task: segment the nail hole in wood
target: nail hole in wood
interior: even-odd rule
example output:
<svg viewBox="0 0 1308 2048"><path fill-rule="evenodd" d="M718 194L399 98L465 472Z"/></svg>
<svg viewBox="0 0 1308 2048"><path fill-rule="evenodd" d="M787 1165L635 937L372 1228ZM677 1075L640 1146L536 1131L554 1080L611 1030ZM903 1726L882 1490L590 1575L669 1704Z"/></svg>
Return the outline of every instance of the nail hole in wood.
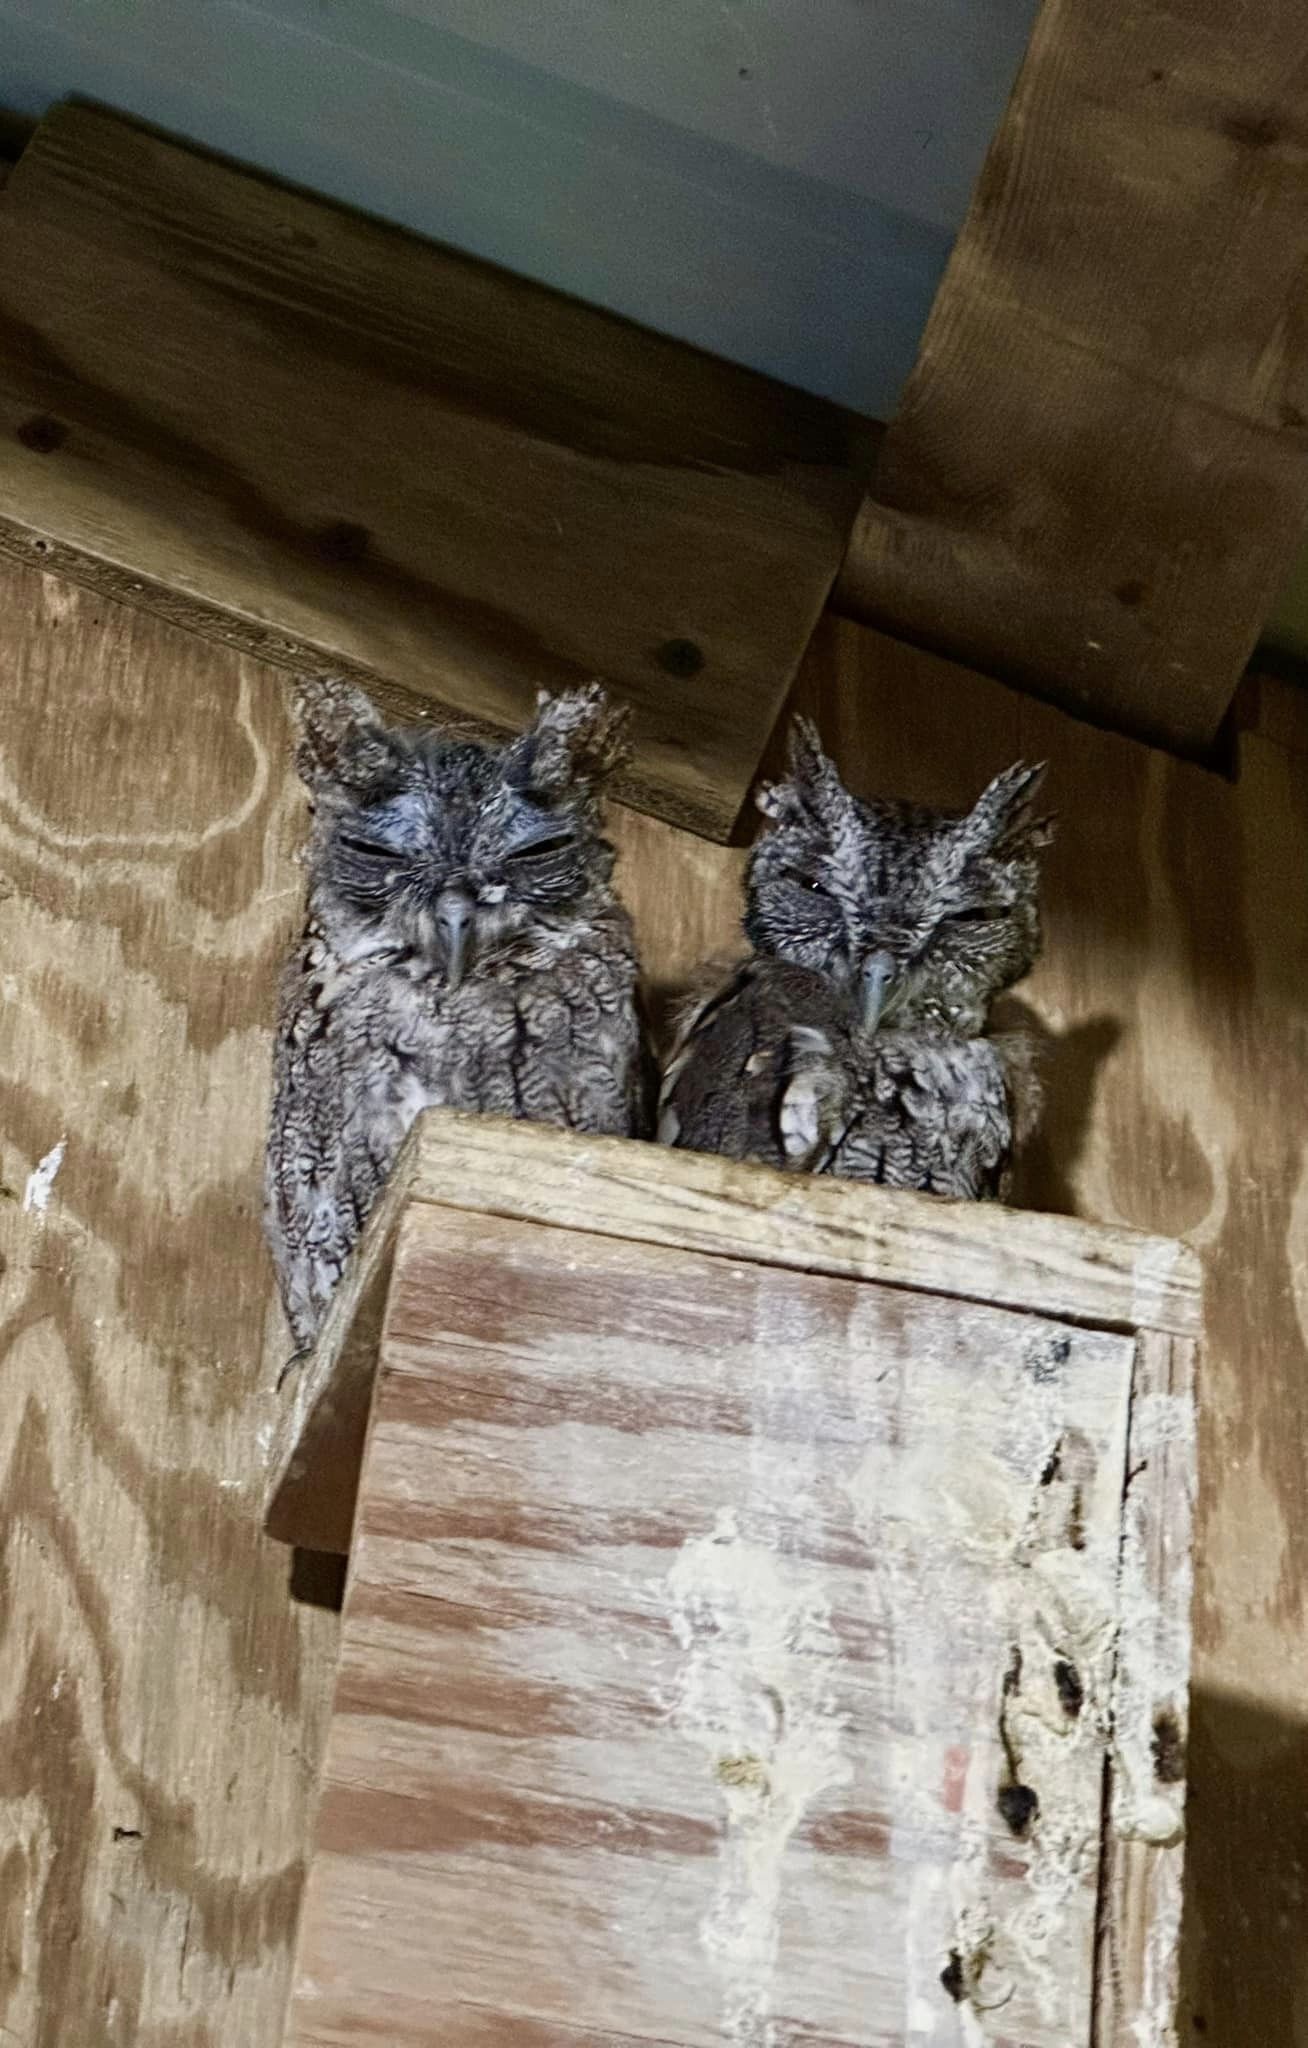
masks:
<svg viewBox="0 0 1308 2048"><path fill-rule="evenodd" d="M665 672L680 679L690 678L699 673L705 666L705 656L698 644L687 638L675 638L662 643L655 651L654 659Z"/></svg>

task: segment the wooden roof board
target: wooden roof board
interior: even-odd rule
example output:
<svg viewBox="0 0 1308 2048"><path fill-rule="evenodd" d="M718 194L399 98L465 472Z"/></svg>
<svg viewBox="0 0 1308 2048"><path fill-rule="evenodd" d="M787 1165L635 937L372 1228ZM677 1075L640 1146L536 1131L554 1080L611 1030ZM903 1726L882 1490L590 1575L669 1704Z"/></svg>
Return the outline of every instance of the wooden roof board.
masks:
<svg viewBox="0 0 1308 2048"><path fill-rule="evenodd" d="M1087 718L1185 754L1207 756L1308 520L1308 13L1294 0L1236 9L1216 0L1105 9L1091 0L1046 0L927 326L917 364L880 449L870 496L856 526L837 601L889 632L982 669Z"/></svg>
<svg viewBox="0 0 1308 2048"><path fill-rule="evenodd" d="M634 707L635 761L622 793L640 806L719 839L729 834L838 568L869 460L873 428L840 410L317 198L288 189L98 109L67 104L41 123L0 198L0 545L296 669L355 674L393 711L438 710L471 730L498 731L525 723L537 692L603 675Z"/></svg>

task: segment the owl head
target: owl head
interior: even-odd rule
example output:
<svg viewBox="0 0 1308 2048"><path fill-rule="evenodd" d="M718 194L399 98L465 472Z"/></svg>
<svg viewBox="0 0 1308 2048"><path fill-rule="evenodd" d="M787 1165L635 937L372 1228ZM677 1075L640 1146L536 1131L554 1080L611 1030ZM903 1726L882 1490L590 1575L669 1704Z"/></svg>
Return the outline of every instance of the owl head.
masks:
<svg viewBox="0 0 1308 2048"><path fill-rule="evenodd" d="M520 930L591 909L608 900L614 854L600 831L602 785L624 756L624 710L610 706L599 684L540 699L534 723L526 732L500 746L476 743L435 729L387 727L363 692L341 680L303 682L297 693L300 736L296 759L315 812L310 857L310 903L343 960L388 954L414 975L436 974L456 986L476 958Z"/></svg>
<svg viewBox="0 0 1308 2048"><path fill-rule="evenodd" d="M983 1030L991 1001L1029 970L1039 948L1038 856L1052 834L1051 820L1034 817L1030 804L1043 778L1044 766L1015 765L993 779L969 812L954 816L903 803L858 800L845 789L810 723L797 719L791 733L788 777L758 793L758 806L775 824L753 850L747 873L746 931L757 950L819 971L849 990L865 1027L932 1023L968 1036Z"/></svg>

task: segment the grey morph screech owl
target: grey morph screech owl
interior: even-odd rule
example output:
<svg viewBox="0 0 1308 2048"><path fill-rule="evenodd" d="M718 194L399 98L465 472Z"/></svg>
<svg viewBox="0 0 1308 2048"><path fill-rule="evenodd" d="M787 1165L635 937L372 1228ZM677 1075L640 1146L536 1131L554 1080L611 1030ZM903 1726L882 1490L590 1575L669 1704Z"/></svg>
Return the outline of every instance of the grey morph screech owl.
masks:
<svg viewBox="0 0 1308 2048"><path fill-rule="evenodd" d="M1030 968L1039 949L1038 858L1052 827L1030 810L1044 767L1014 766L993 780L970 811L958 817L903 803L858 800L845 789L810 723L795 721L787 779L759 793L759 808L775 823L750 855L744 925L753 956L695 996L681 1019L661 1090L659 1135L663 1142L791 1168L971 1199L1000 1193L1013 1143L1033 1118L1038 1098L1026 1040L986 1035L991 1003Z"/></svg>
<svg viewBox="0 0 1308 2048"><path fill-rule="evenodd" d="M266 1226L290 1326L301 1349L313 1343L330 1295L411 1124L424 1108L443 1105L535 1120L593 1133L634 1135L641 1120L644 1067L633 929L612 888L613 851L601 834L601 788L622 756L625 714L610 706L598 684L542 700L533 727L502 746L481 745L430 729L388 729L362 692L338 680L300 686L297 764L312 803L307 916L282 980L266 1177Z"/></svg>

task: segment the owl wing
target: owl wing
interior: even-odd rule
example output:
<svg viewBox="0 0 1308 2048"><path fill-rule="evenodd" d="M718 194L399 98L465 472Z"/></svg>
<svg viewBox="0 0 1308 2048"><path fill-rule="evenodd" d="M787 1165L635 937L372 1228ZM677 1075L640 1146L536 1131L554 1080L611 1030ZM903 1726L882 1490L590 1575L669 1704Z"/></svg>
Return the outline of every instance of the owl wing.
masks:
<svg viewBox="0 0 1308 2048"><path fill-rule="evenodd" d="M276 1268L285 1314L300 1349L312 1345L328 1302L369 1211L382 1186L403 1133L404 1117L396 1119L393 1131L368 1112L368 1094L361 1082L369 1054L367 1016L353 990L342 988L342 973L320 932L310 923L288 962L281 987L265 1176L265 1230Z"/></svg>
<svg viewBox="0 0 1308 2048"><path fill-rule="evenodd" d="M991 1040L951 1038L908 1032L881 1031L864 1041L864 1064L858 1104L832 1150L829 1170L837 1176L964 1199L990 1199L999 1194L1013 1138L1013 1105L1005 1049Z"/></svg>
<svg viewBox="0 0 1308 2048"><path fill-rule="evenodd" d="M848 1060L848 1037L839 997L820 977L761 956L747 961L691 1000L681 1017L666 1067L659 1105L658 1139L667 1144L796 1170L819 1171L848 1111L855 1076Z"/></svg>

